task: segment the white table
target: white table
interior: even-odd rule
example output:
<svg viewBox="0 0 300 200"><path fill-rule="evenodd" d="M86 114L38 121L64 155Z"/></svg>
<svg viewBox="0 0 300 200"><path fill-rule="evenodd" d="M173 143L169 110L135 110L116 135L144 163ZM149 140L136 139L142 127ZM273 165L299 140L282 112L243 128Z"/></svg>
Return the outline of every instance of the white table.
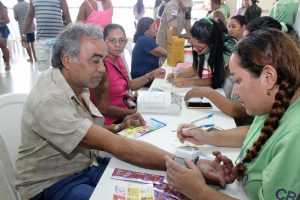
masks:
<svg viewBox="0 0 300 200"><path fill-rule="evenodd" d="M180 145L180 144L176 136L176 132L171 131L176 129L179 123L190 122L203 116L210 114L214 114L214 117L201 121L201 123L206 124L213 123L217 126L226 129L232 128L236 126L234 120L230 117L226 115L214 106L213 109L187 109L183 102L181 114L177 115L157 114L142 114L145 119L152 117L167 123L167 126L142 136L139 140L145 141L157 146L169 152L174 153L176 147ZM113 157L107 167L95 189L90 199L95 200L102 199L109 200L113 198L115 185L128 185L129 182L111 179L111 176L115 168L129 169L135 171L161 175L166 175L165 171L150 170L138 167L125 162ZM218 150L230 158L234 161L238 157L240 148L225 148L206 145L200 146L200 150L209 157L213 158L211 151ZM237 181L228 185L225 190L220 190L223 192L233 197L240 199L248 199ZM165 80L155 80L153 84L159 84L159 82Z"/></svg>

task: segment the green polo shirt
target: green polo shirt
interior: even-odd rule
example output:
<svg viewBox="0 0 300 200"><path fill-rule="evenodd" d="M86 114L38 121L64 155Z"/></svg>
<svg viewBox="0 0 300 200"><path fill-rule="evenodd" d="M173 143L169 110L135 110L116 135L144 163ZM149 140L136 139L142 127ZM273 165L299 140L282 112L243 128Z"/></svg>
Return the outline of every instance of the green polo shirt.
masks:
<svg viewBox="0 0 300 200"><path fill-rule="evenodd" d="M247 170L243 182L245 190L250 199L267 199L265 200L274 199L299 199L300 195L300 160L299 156L300 148L300 98L298 98L288 109L282 118L281 118L279 127L274 131L272 135L262 147L257 156L250 163L246 164ZM259 137L261 128L262 128L265 120L268 116L264 115L262 116L257 116L254 120L250 128L247 136L244 142L241 153L243 158L247 149L251 147L254 141Z"/></svg>
<svg viewBox="0 0 300 200"><path fill-rule="evenodd" d="M299 0L280 0L276 2L272 8L269 14L270 17L272 17L280 22L283 22L292 25L294 24L296 17L298 8Z"/></svg>

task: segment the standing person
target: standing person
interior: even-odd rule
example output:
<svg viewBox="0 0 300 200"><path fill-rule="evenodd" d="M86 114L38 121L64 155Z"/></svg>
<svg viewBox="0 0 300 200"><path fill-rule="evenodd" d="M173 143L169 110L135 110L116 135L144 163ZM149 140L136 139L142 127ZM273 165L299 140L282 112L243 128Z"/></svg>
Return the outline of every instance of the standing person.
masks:
<svg viewBox="0 0 300 200"><path fill-rule="evenodd" d="M28 13L29 3L24 1L25 0L18 0L18 2L13 8L15 20L18 21L19 28L21 36L22 36L22 32L27 14ZM33 62L33 60L36 60L35 47L34 49L35 36L35 32L34 34L35 28L34 23L32 23L26 35L26 50L29 57L30 58L26 61Z"/></svg>
<svg viewBox="0 0 300 200"><path fill-rule="evenodd" d="M221 8L223 8L226 13L226 17L227 19L230 18L231 13L231 9L230 8L226 2L225 0L221 0Z"/></svg>
<svg viewBox="0 0 300 200"><path fill-rule="evenodd" d="M133 41L135 45L132 52L131 71L131 75L133 79L143 76L148 73L158 68L159 68L159 57L167 57L167 50L162 47L158 46L155 39L157 34L157 26L155 21L151 18L147 17L142 17L137 25L136 33L135 33ZM151 85L152 81L146 85L146 87Z"/></svg>
<svg viewBox="0 0 300 200"><path fill-rule="evenodd" d="M277 0L274 4L270 11L269 16L272 17L280 22L283 22L287 24L294 25L298 9L299 4L299 0Z"/></svg>
<svg viewBox="0 0 300 200"><path fill-rule="evenodd" d="M213 19L218 19L222 20L226 28L227 20L227 12L224 7L221 6L221 0L212 0L210 1L211 3L211 10L209 11L208 12L207 16Z"/></svg>
<svg viewBox="0 0 300 200"><path fill-rule="evenodd" d="M231 172L230 180L234 180L237 177L241 182L243 188L250 199L279 199L293 197L298 197L300 193L300 184L298 174L300 174L300 159L295 159L298 155L300 144L300 128L299 124L300 118L300 52L294 41L287 35L281 31L276 29L263 29L251 33L245 38L238 43L230 60L230 71L234 76L236 81L234 86L233 93L239 96L248 114L256 116L250 128L236 128L247 137L243 140L231 139L231 143L239 143L242 147L240 154L237 160L238 164L232 169L232 163L226 157L220 154L216 156L218 161L225 161L230 168L225 169ZM187 162L188 168L184 168L179 165L170 159L166 157L167 174L168 182L177 189L191 199L222 200L232 199L232 198L207 186L201 174L194 166L192 162ZM201 137L194 131L184 131L183 129L191 126L183 125L177 129L178 131L178 136L181 142L187 140L197 144L202 142L205 137ZM237 133L232 129L226 136L231 137ZM220 140L227 138L218 136Z"/></svg>
<svg viewBox="0 0 300 200"><path fill-rule="evenodd" d="M163 3L162 0L155 0L155 3L153 9L153 18L155 21L158 28L160 24L160 18L158 14L159 13L160 5Z"/></svg>
<svg viewBox="0 0 300 200"><path fill-rule="evenodd" d="M89 23L98 25L101 29L105 29L103 28L108 24L112 23L113 10L113 6L111 0L84 0L79 9L79 11L76 22L77 21L81 21L85 23Z"/></svg>
<svg viewBox="0 0 300 200"><path fill-rule="evenodd" d="M165 70L161 68L155 69L138 78L130 80L124 62L121 56L121 54L124 50L127 40L124 28L118 24L110 24L105 27L103 33L105 42L108 50L108 54L104 62L107 73L103 78L102 82L97 87L92 90L92 95L95 99L95 102L98 108L105 118L105 125L117 124L122 121L124 117L128 115L136 112L136 106L125 100L127 99L129 90L134 91L139 89L144 86L150 82L155 78L164 78L165 74Z"/></svg>
<svg viewBox="0 0 300 200"><path fill-rule="evenodd" d="M248 23L257 18L261 16L262 10L262 9L256 4L260 2L257 0L251 0L251 5L247 8L245 13L244 15L246 18L246 23Z"/></svg>
<svg viewBox="0 0 300 200"><path fill-rule="evenodd" d="M65 18L67 23L71 22L68 6L66 0L30 0L29 8L28 12L22 32L22 42L26 42L26 36L35 16L36 20L37 30L37 39L35 45L36 54L38 65L39 70L42 71L49 68L51 64L50 61L53 45L57 36L63 29L63 25L62 14Z"/></svg>
<svg viewBox="0 0 300 200"><path fill-rule="evenodd" d="M238 8L236 14L237 15L244 15L246 11L249 6L250 2L249 4L249 0L243 0L242 3L242 7Z"/></svg>
<svg viewBox="0 0 300 200"><path fill-rule="evenodd" d="M7 8L0 0L0 47L2 51L4 63L5 63L5 71L9 71L11 67L10 66L10 55L9 50L7 47L7 40L10 33L9 29L8 29L7 25L9 22L10 21L8 15Z"/></svg>
<svg viewBox="0 0 300 200"><path fill-rule="evenodd" d="M143 0L137 0L137 3L134 5L133 10L134 18L135 16L134 23L135 27L136 27L139 20L144 16L145 12L145 8L143 2Z"/></svg>
<svg viewBox="0 0 300 200"><path fill-rule="evenodd" d="M189 38L189 35L191 27L191 11L193 3L192 0L170 0L165 6L163 14L161 18L161 21L157 36L157 41L158 45L166 49L167 49L167 43L169 39L168 36L168 31L172 26L173 30L172 35L175 36L179 36L182 32L184 28ZM166 59L162 58L160 60L160 66L162 65L165 60Z"/></svg>

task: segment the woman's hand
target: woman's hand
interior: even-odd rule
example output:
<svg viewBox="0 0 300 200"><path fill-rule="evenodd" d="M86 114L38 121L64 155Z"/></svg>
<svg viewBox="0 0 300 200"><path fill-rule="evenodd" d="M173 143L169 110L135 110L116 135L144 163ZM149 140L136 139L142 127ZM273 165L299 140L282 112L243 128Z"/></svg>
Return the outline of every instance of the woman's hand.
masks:
<svg viewBox="0 0 300 200"><path fill-rule="evenodd" d="M174 161L168 156L166 156L165 159L167 170L167 179L169 184L170 184L179 191L191 199L196 199L197 195L199 195L199 191L201 194L201 191L207 187L207 186L201 172L192 161L189 161L185 160L185 162L188 167L188 168L180 166L179 164Z"/></svg>
<svg viewBox="0 0 300 200"><path fill-rule="evenodd" d="M183 129L196 127L195 125L191 124L180 124L178 128L177 129L177 136L181 143L183 143L186 141L193 142L191 143L198 144L203 144L206 142L207 132L200 128L191 130L185 130Z"/></svg>
<svg viewBox="0 0 300 200"><path fill-rule="evenodd" d="M174 77L172 81L170 81L173 85L180 88L192 86L194 82L195 81L191 78L182 78Z"/></svg>
<svg viewBox="0 0 300 200"><path fill-rule="evenodd" d="M154 78L152 79L157 78L164 78L166 73L165 69L161 68L160 68L153 70L150 74L152 75L150 76Z"/></svg>
<svg viewBox="0 0 300 200"><path fill-rule="evenodd" d="M197 87L199 88L194 88L187 92L187 93L184 98L184 101L188 101L190 99L194 97L202 98L203 97L208 97L208 94L213 91L215 91L210 87Z"/></svg>
<svg viewBox="0 0 300 200"><path fill-rule="evenodd" d="M175 78L175 73L169 73L166 78L168 80L166 81L172 82Z"/></svg>

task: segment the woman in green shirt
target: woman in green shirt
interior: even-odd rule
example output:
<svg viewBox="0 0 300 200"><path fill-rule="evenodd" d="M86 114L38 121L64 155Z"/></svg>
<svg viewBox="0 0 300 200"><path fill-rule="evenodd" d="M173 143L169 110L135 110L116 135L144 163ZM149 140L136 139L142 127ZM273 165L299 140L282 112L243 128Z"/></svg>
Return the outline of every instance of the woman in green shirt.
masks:
<svg viewBox="0 0 300 200"><path fill-rule="evenodd" d="M294 41L287 35L281 31L273 29L261 29L250 34L238 43L230 60L229 68L235 79L233 93L239 97L242 104L245 108L248 115L257 115L249 130L244 128L231 129L231 134L241 136L236 132L244 132L246 139L232 139L232 143L234 143L238 146L243 143L242 149L238 160L238 164L234 167L228 162L228 158L220 154L215 157L218 161L227 161L223 166L230 178L238 177L250 199L299 199L300 191L300 183L298 175L300 172L300 159L298 159L298 153L300 149L300 97L300 53ZM183 168L169 158L166 158L167 176L169 183L191 199L232 199L232 198L212 189L206 185L202 175L192 162L186 162L189 168ZM199 136L197 130L191 131L184 131L183 128L191 127L190 125L184 124L179 127L177 134L181 142L187 140L196 143L201 143L204 135Z"/></svg>

